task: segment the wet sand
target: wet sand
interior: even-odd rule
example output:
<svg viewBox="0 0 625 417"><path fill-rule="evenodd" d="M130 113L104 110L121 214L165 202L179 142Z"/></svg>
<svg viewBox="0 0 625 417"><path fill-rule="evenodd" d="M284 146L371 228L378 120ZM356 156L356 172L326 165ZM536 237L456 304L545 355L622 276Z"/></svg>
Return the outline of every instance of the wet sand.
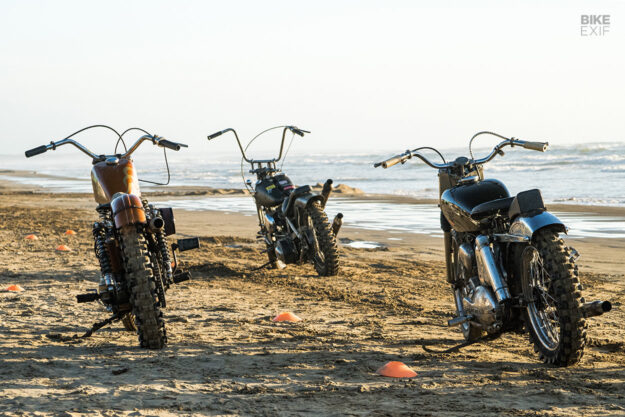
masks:
<svg viewBox="0 0 625 417"><path fill-rule="evenodd" d="M463 341L460 333L444 324L453 314L451 291L445 283L440 239L425 235L344 228L339 235L343 242L362 240L384 243L379 249L355 249L342 245L343 272L337 277L319 278L310 266L290 266L284 270L252 270L265 262L262 244L255 242L256 218L235 213L176 211L178 236L201 236L202 249L181 254L194 279L168 291L168 307L165 311L169 343L161 352L139 349L136 336L123 330L119 323L106 327L88 339L64 341L108 316L100 304L76 304L75 295L94 287L99 273L93 251L91 224L96 217L91 200L83 195L49 194L4 188L0 193L0 288L16 283L25 288L23 293L0 293L0 414L5 415L333 415L502 416L625 416L625 332L620 301L625 294L624 241L615 239L574 239L571 243L582 255L579 262L586 300L609 299L615 307L611 314L590 320L588 333L592 340L580 365L565 369L552 368L539 363L525 335L507 334L494 341L477 344L451 354L429 354L422 346L443 350ZM417 378L391 379L375 375L376 368L391 360L403 361L417 372ZM303 318L303 322L276 324L270 319L281 311L291 311ZM74 251L62 254L53 249L63 242ZM71 238L61 234L69 227L79 233ZM23 240L28 233L37 233L39 241ZM173 198L170 194L151 198L155 201Z"/></svg>

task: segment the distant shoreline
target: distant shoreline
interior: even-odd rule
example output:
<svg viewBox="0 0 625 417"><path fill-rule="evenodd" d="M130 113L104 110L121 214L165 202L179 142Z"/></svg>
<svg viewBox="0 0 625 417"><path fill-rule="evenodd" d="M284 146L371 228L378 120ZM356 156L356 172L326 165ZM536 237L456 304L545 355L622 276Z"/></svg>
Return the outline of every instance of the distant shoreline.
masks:
<svg viewBox="0 0 625 417"><path fill-rule="evenodd" d="M41 195L62 195L67 198L76 197L83 197L90 194L89 192L74 192L30 183L26 184L22 183L17 180L10 180L3 177L21 177L36 180L37 178L59 180L76 181L75 178L38 173L34 171L28 171L0 169L0 195L36 194ZM143 195L155 197L190 198L213 197L245 196L250 194L247 190L238 188L220 188L197 186L187 186L171 185L162 187L142 185ZM335 197L352 198L364 200L390 202L398 204L438 204L438 200L434 199L420 198L405 195L372 193L367 193L344 184L334 184L339 187L332 192ZM555 211L564 211L576 213L595 213L601 215L625 216L625 206L611 205L555 202L547 202L548 209ZM320 188L318 184L312 188Z"/></svg>

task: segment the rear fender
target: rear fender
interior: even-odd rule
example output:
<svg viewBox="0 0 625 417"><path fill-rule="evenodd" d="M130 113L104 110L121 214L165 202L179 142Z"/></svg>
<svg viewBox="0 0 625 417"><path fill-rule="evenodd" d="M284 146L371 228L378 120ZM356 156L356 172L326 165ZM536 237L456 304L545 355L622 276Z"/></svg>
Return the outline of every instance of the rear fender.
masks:
<svg viewBox="0 0 625 417"><path fill-rule="evenodd" d="M169 207L163 207L158 209L164 221L164 231L166 236L170 236L176 233L174 214L173 213L173 209Z"/></svg>
<svg viewBox="0 0 625 417"><path fill-rule="evenodd" d="M537 231L547 227L553 228L561 232L567 233L567 228L556 216L546 211L530 216L525 216L523 215L517 216L511 225L509 234L524 236L531 239Z"/></svg>
<svg viewBox="0 0 625 417"><path fill-rule="evenodd" d="M118 229L128 225L137 224L146 224L146 217L144 208L140 198L134 194L118 193L112 197L111 207L115 225Z"/></svg>
<svg viewBox="0 0 625 417"><path fill-rule="evenodd" d="M297 208L304 209L308 208L312 204L318 200L322 206L326 199L321 195L309 193L300 196L296 198L294 203Z"/></svg>

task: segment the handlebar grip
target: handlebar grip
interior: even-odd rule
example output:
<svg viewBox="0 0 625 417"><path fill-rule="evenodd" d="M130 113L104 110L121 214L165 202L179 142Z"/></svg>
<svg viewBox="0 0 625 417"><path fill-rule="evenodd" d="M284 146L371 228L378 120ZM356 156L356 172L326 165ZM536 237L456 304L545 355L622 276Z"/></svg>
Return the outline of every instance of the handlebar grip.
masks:
<svg viewBox="0 0 625 417"><path fill-rule="evenodd" d="M386 169L399 163L402 163L406 161L410 156L405 154L401 154L393 157L384 161L374 164L374 168L375 167L381 166Z"/></svg>
<svg viewBox="0 0 625 417"><path fill-rule="evenodd" d="M27 158L40 154L44 153L48 150L47 145L43 145L38 147L25 151L25 155Z"/></svg>
<svg viewBox="0 0 625 417"><path fill-rule="evenodd" d="M208 140L211 140L223 134L224 133L223 129L222 131L220 131L208 136L207 137Z"/></svg>
<svg viewBox="0 0 625 417"><path fill-rule="evenodd" d="M522 146L523 148L537 151L544 152L546 151L550 143L546 142L524 142Z"/></svg>
<svg viewBox="0 0 625 417"><path fill-rule="evenodd" d="M159 146L162 146L175 151L179 151L181 147L181 144L176 143L165 139L160 139L158 143Z"/></svg>

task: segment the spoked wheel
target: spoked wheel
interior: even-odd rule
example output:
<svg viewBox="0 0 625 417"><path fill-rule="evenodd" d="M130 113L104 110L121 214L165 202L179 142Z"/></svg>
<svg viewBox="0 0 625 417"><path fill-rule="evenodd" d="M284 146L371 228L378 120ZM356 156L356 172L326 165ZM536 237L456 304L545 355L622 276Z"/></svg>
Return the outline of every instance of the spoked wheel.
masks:
<svg viewBox="0 0 625 417"><path fill-rule="evenodd" d="M312 228L314 232L316 243L314 250L313 262L315 269L320 276L330 276L337 275L339 271L339 254L337 242L326 214L317 201L307 208L307 212L312 224Z"/></svg>
<svg viewBox="0 0 625 417"><path fill-rule="evenodd" d="M577 268L572 260L570 251L556 232L544 229L537 232L531 244L522 251L519 274L524 298L527 304L524 314L524 321L535 350L543 362L560 366L567 366L577 363L581 359L586 341L586 325L581 308L582 300Z"/></svg>
<svg viewBox="0 0 625 417"><path fill-rule="evenodd" d="M130 302L141 347L152 349L162 349L166 343L165 327L161 311L158 304L156 287L146 241L142 233L134 226L126 226L121 231L122 250L125 259L128 287L130 294Z"/></svg>
<svg viewBox="0 0 625 417"><path fill-rule="evenodd" d="M132 332L136 332L137 329L135 323L135 318L132 312L130 312L125 315L124 315L122 319L122 323L124 327L125 330Z"/></svg>

